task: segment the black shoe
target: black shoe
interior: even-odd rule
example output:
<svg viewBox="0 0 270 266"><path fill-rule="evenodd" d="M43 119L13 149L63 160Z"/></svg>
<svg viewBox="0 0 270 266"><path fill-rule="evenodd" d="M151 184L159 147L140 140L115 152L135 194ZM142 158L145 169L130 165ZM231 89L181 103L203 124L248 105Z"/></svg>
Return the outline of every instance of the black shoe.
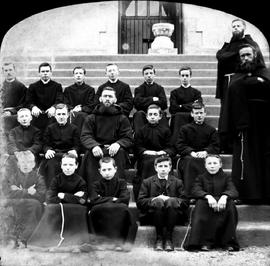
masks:
<svg viewBox="0 0 270 266"><path fill-rule="evenodd" d="M174 247L172 241L170 240L166 240L165 245L165 249L164 247L165 251L170 252L170 251L174 251Z"/></svg>
<svg viewBox="0 0 270 266"><path fill-rule="evenodd" d="M158 239L155 244L154 250L157 251L163 251L163 244L162 240Z"/></svg>
<svg viewBox="0 0 270 266"><path fill-rule="evenodd" d="M211 249L211 247L206 245L204 245L201 247L201 251L210 251Z"/></svg>

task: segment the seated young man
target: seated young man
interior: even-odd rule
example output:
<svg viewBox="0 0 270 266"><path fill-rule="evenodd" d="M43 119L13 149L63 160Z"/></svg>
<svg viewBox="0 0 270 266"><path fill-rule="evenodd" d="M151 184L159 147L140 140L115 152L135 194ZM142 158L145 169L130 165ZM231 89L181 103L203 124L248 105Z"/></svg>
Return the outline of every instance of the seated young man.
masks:
<svg viewBox="0 0 270 266"><path fill-rule="evenodd" d="M192 117L189 115L192 110L192 106L193 102L202 102L201 92L197 89L192 87L191 84L192 69L189 67L183 67L179 69L180 83L180 87L177 88L171 91L170 96L170 104L169 111L171 115L170 127L172 132L172 142L174 143L177 137L179 131L182 126L188 123L192 122Z"/></svg>
<svg viewBox="0 0 270 266"><path fill-rule="evenodd" d="M225 174L222 169L222 162L220 156L209 154L205 159L205 164L206 172L196 178L192 191L192 195L196 199L196 203L191 222L191 229L184 243L184 248L188 250L194 250L198 249L204 251L208 251L214 248L222 248L228 251L239 251L239 245L236 236L236 230L238 219L237 210L234 203L234 199L238 198L238 193L231 179L231 177Z"/></svg>
<svg viewBox="0 0 270 266"><path fill-rule="evenodd" d="M87 210L86 203L88 195L87 192L87 185L83 178L77 174L75 172L78 167L77 156L71 153L66 153L62 155L61 164L61 173L53 177L46 195L46 205L44 214L39 224L29 240L29 246L34 247L51 248L55 247L80 245L89 242L89 238L87 220Z"/></svg>
<svg viewBox="0 0 270 266"><path fill-rule="evenodd" d="M45 158L42 162L42 171L44 171L45 180L47 187L49 187L51 179L59 173L61 172L60 163L62 155L67 152L74 155L78 157L80 142L77 126L69 123L68 120L69 115L67 106L64 104L57 104L55 107L55 116L56 122L47 126L43 138L43 149L45 154Z"/></svg>
<svg viewBox="0 0 270 266"><path fill-rule="evenodd" d="M8 226L9 230L9 235L7 240L13 241L14 247L26 247L29 238L40 220L43 210L43 204L45 200L46 189L44 179L39 173L36 167L35 156L29 151L21 151L17 153L17 166L13 163L7 165L5 169L4 179L2 185L3 192L7 199L6 206L12 207L14 215L13 220Z"/></svg>
<svg viewBox="0 0 270 266"><path fill-rule="evenodd" d="M86 116L92 112L94 108L94 103L95 89L87 84L85 82L86 69L77 65L73 70L74 84L69 86L64 89L64 102L68 107L71 114L71 122L75 124L78 128L80 134L82 126Z"/></svg>
<svg viewBox="0 0 270 266"><path fill-rule="evenodd" d="M154 163L157 174L144 180L143 181L140 190L137 202L137 206L144 216L145 214L147 219L148 217L150 223L154 224L156 229L156 240L154 248L158 251L162 251L163 247L167 251L174 251L173 237L173 233L175 225L180 222L182 225L186 222L189 203L184 194L182 181L170 174L172 166L171 158L167 156L162 156L157 158L156 158Z"/></svg>
<svg viewBox="0 0 270 266"><path fill-rule="evenodd" d="M42 149L42 145L41 134L40 130L32 125L31 126L32 117L31 112L28 108L23 108L17 111L17 119L20 125L12 129L9 133L7 146L8 154L12 155L16 154L21 151L28 151L32 153L37 157L39 153Z"/></svg>
<svg viewBox="0 0 270 266"><path fill-rule="evenodd" d="M156 104L161 108L162 112L162 119L161 121L163 124L168 126L168 121L166 117L166 113L164 112L167 108L167 100L164 88L160 85L155 82L155 75L156 71L153 65L147 65L143 67L142 72L144 79L144 83L139 86L140 87L135 88L134 95L134 106L136 110L133 117L133 127L135 134L143 126L147 123L146 116L147 109L149 105Z"/></svg>
<svg viewBox="0 0 270 266"><path fill-rule="evenodd" d="M102 179L94 183L90 202L91 208L89 215L89 224L92 225L92 231L98 235L104 236L109 240L115 241L115 249L120 251L127 246L124 244L131 244L134 242L137 230L137 225L133 216L128 207L130 196L130 194L128 190L126 181L117 177L116 175L117 167L113 158L109 157L104 157L99 160L100 169L99 169Z"/></svg>
<svg viewBox="0 0 270 266"><path fill-rule="evenodd" d="M92 183L102 178L98 170L99 166L99 159L104 156L109 156L115 159L117 167L117 173L120 179L125 179L125 171L128 155L128 151L133 145L132 129L128 118L123 113L121 108L115 103L117 102L116 93L114 89L110 87L105 87L101 93L100 104L96 106L93 112L87 117L82 129L81 138L81 142L86 150L80 168L80 174L87 182L90 193Z"/></svg>
<svg viewBox="0 0 270 266"><path fill-rule="evenodd" d="M138 131L135 135L135 143L134 148L137 159L137 172L135 177L133 181L133 188L135 199L137 198L142 180L143 180L155 174L156 172L154 168L154 162L156 158L162 155L168 155L172 158L175 154L175 150L171 143L171 131L167 126L160 122L162 118L162 111L160 107L152 103L147 109L147 116L146 114L147 123L142 127Z"/></svg>
<svg viewBox="0 0 270 266"><path fill-rule="evenodd" d="M177 163L177 168L179 175L183 180L184 183L186 196L191 197L191 189L194 181L197 175L203 173L205 170L204 163L204 159L209 153L214 154L219 154L219 139L217 131L215 128L205 123L206 112L203 104L198 102L193 104L192 107L191 116L193 117L194 121L190 123L183 126L180 130L175 144L177 152L181 155Z"/></svg>

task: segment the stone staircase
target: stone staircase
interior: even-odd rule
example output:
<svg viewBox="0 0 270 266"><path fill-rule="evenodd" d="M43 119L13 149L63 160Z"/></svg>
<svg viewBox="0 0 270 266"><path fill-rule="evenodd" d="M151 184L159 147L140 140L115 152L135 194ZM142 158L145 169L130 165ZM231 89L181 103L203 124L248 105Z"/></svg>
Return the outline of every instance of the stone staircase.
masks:
<svg viewBox="0 0 270 266"><path fill-rule="evenodd" d="M109 63L114 62L118 64L120 71L120 79L129 84L133 93L135 88L143 82L141 70L144 65L149 64L153 64L156 69L156 82L164 86L168 100L169 99L170 91L179 86L178 69L183 66L190 66L193 70L191 85L200 90L207 109L207 116L206 121L213 126L217 128L220 107L219 100L215 99L216 69L217 63L214 55L160 55L156 56L152 55L84 55L64 56L34 56L9 58L9 60L15 62L18 74L18 78L27 85L37 80L38 76L38 65L42 62L46 61L52 64L53 68L53 79L61 83L64 88L73 83L73 78L72 71L75 66L82 66L86 68L86 83L92 86L96 89L101 84L106 81L105 72L105 66ZM237 207L239 215L239 222L237 231L241 247L253 245L257 246L270 245L270 206L257 206L239 205ZM136 241L136 245L152 245L154 234L154 228L151 226L139 226ZM176 246L179 248L187 230L187 226L176 226L175 238ZM132 194L132 179L136 172L133 159L130 168L126 170L127 176L128 186ZM224 170L229 175L231 171L232 155L223 155L222 156ZM130 207L135 216L138 218L138 212L132 195L130 202Z"/></svg>

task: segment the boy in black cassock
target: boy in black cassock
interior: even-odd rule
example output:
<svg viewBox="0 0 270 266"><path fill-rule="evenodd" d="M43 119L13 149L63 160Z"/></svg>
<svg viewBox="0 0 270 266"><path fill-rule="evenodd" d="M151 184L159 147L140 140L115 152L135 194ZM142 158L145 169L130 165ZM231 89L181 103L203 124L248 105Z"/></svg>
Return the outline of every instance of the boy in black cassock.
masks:
<svg viewBox="0 0 270 266"><path fill-rule="evenodd" d="M98 87L95 97L95 106L99 104L99 99L101 96L102 92L105 87L110 87L114 89L116 93L117 102L116 103L121 107L123 114L127 116L128 118L130 113L133 108L133 98L131 90L129 85L119 80L119 69L116 63L110 63L106 66L106 70L105 72L106 76L108 79L108 81Z"/></svg>
<svg viewBox="0 0 270 266"><path fill-rule="evenodd" d="M42 149L42 145L41 136L40 130L32 125L31 126L32 117L31 112L29 109L25 108L21 108L17 113L17 119L20 125L12 129L9 133L8 138L7 148L9 155L13 155L20 151L27 151L27 150L37 156Z"/></svg>
<svg viewBox="0 0 270 266"><path fill-rule="evenodd" d="M26 247L29 238L40 220L43 210L43 205L45 198L46 189L44 180L37 170L34 155L29 151L22 151L17 153L17 165L11 164L7 165L5 172L5 178L2 183L3 192L7 199L6 206L11 206L14 214L14 219L12 224L9 223L10 237L16 238L14 240L15 247Z"/></svg>
<svg viewBox="0 0 270 266"><path fill-rule="evenodd" d="M64 93L64 102L68 107L71 114L71 122L75 124L78 128L80 134L81 130L85 117L93 111L94 105L94 101L95 89L85 83L85 79L86 71L84 67L76 66L73 70L73 74L75 83L65 88Z"/></svg>
<svg viewBox="0 0 270 266"><path fill-rule="evenodd" d="M39 224L29 240L29 246L34 247L51 248L63 246L70 246L81 245L89 241L88 235L87 214L86 199L87 201L87 185L83 178L77 174L75 172L78 167L77 156L71 153L66 153L62 155L61 166L62 172L55 176L52 180L46 195L46 205L44 214Z"/></svg>
<svg viewBox="0 0 270 266"><path fill-rule="evenodd" d="M133 188L135 199L137 198L142 180L155 174L154 162L156 158L162 155L168 155L172 158L175 154L175 150L170 141L171 139L171 133L169 128L160 122L162 118L162 111L160 107L154 104L148 106L146 118L148 122L142 127L138 131L135 135L135 143L134 147L137 160L137 173L133 181Z"/></svg>
<svg viewBox="0 0 270 266"><path fill-rule="evenodd" d="M34 117L33 121L33 125L40 129L43 133L48 124L52 123L55 120L53 119L55 112L55 104L63 102L63 90L62 85L55 81L51 79L52 73L52 68L50 64L46 62L40 64L38 68L40 80L29 85L26 95L26 106L30 108L33 116Z"/></svg>
<svg viewBox="0 0 270 266"><path fill-rule="evenodd" d="M155 225L156 231L156 240L154 248L158 251L163 251L163 246L166 251L174 251L173 238L173 231L176 224L178 223L185 224L187 212L189 206L189 202L184 195L182 181L170 174L172 166L171 158L167 156L162 156L160 157L156 158L154 163L157 174L144 180L143 181L140 190L137 202L137 206L141 212L141 221L142 223L143 216L151 223Z"/></svg>
<svg viewBox="0 0 270 266"><path fill-rule="evenodd" d="M146 116L147 109L149 105L154 104L158 105L161 109L163 111L167 109L167 98L163 87L154 81L156 72L155 68L151 65L145 65L142 70L142 72L145 82L135 89L134 94L134 106L136 110L133 117L133 127L135 134L143 126L147 123ZM162 111L162 118L161 122L168 126L168 121L166 117L166 113Z"/></svg>
<svg viewBox="0 0 270 266"><path fill-rule="evenodd" d="M114 159L110 157L104 157L99 160L100 167L99 169L102 179L94 183L91 198L91 209L89 213L89 223L92 227L93 232L98 235L101 235L116 241L115 249L119 251L126 247L124 244L130 245L134 242L137 230L137 225L133 216L128 207L130 196L127 186L126 181L122 179L120 179L115 175L117 170Z"/></svg>
<svg viewBox="0 0 270 266"><path fill-rule="evenodd" d="M193 102L202 102L201 92L197 89L193 88L190 83L191 81L192 71L190 67L182 67L179 71L181 86L171 91L169 100L170 102L169 112L171 113L171 117L170 126L172 134L172 142L174 143L177 137L179 131L182 126L193 121L190 113L192 110L192 106Z"/></svg>
<svg viewBox="0 0 270 266"><path fill-rule="evenodd" d="M217 155L209 155L205 159L205 167L207 171L197 177L192 190L193 197L197 200L192 217L191 226L191 230L185 241L184 246L185 249L190 250L199 249L203 251L208 251L214 248L220 247L230 251L239 251L239 245L236 238L236 230L238 219L237 209L236 208L233 200L238 197L238 193L230 177L223 172L221 158Z"/></svg>
<svg viewBox="0 0 270 266"><path fill-rule="evenodd" d="M47 126L43 138L43 142L44 144L43 149L45 154L45 158L42 162L42 172L43 170L47 187L49 186L52 178L56 175L61 172L60 165L60 161L63 154L67 152L73 154L78 157L79 147L80 141L77 126L68 122L69 115L67 106L64 104L57 104L55 107L55 116L56 122Z"/></svg>
<svg viewBox="0 0 270 266"><path fill-rule="evenodd" d="M197 175L205 171L204 163L204 159L207 155L209 153L215 154L219 153L219 140L217 130L213 127L205 123L206 112L203 104L199 102L192 104L192 110L191 115L195 121L185 125L180 129L176 142L175 146L180 157L177 163L177 168L178 172L184 183L186 196L191 197L191 189L194 181Z"/></svg>

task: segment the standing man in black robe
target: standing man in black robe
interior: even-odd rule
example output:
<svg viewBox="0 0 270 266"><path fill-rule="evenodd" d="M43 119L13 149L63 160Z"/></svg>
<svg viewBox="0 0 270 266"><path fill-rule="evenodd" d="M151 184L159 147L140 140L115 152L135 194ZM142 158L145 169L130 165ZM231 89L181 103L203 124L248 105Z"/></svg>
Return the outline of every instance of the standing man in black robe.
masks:
<svg viewBox="0 0 270 266"><path fill-rule="evenodd" d="M229 139L233 144L233 154L232 177L242 200L251 203L270 203L270 132L266 124L266 120L265 115L269 113L270 101L270 75L269 71L261 61L257 54L257 49L248 44L239 48L239 54L241 62L236 74L233 77L227 92L224 105L224 119L221 124L221 133Z"/></svg>
<svg viewBox="0 0 270 266"><path fill-rule="evenodd" d="M238 18L232 21L232 37L229 43L225 42L221 49L217 51L216 57L218 61L217 70L216 98L220 99L221 106L220 113L220 121L223 119L223 105L225 100L226 94L227 89L232 77L235 73L238 65L240 63L239 58L239 47L244 44L249 44L253 46L256 50L257 55L257 59L261 65L265 65L263 56L260 50L259 46L252 38L249 34L245 34L246 25L244 21ZM220 138L221 140L221 152L226 153L231 153L232 151L231 143L226 143L226 141L221 134ZM220 128L220 123L219 124L219 130Z"/></svg>
<svg viewBox="0 0 270 266"><path fill-rule="evenodd" d="M20 108L24 107L26 94L27 89L25 85L16 78L16 74L15 65L9 62L7 62L2 65L2 70L4 78L4 81L1 88L1 98L3 110L3 114L4 128L6 134L8 134L11 129L18 125L17 120L17 115L16 117L17 112Z"/></svg>
<svg viewBox="0 0 270 266"><path fill-rule="evenodd" d="M45 63L40 64L38 68L39 73L40 77L40 80L34 83L30 84L30 85L27 91L26 98L26 103L31 110L32 114L34 118L33 121L33 125L40 129L43 133L47 125L53 122L53 118L55 113L55 104L63 102L63 90L61 85L55 81L51 80L52 72L52 68L49 63L43 62Z"/></svg>
<svg viewBox="0 0 270 266"><path fill-rule="evenodd" d="M67 105L71 115L71 122L75 124L78 128L79 134L81 133L81 129L86 116L92 112L94 108L94 103L95 89L87 84L85 82L86 69L80 66L76 66L73 70L74 84L71 85L65 88L64 93L64 103Z"/></svg>
<svg viewBox="0 0 270 266"><path fill-rule="evenodd" d="M131 125L127 117L122 112L122 108L116 104L117 100L115 90L110 87L104 87L100 97L100 104L96 106L92 114L88 115L83 126L81 136L81 142L86 150L84 157L83 157L80 169L80 175L84 177L88 184L89 194L91 193L91 187L94 181L99 180L101 176L98 170L99 166L99 159L104 156L109 156L115 159L117 167L117 173L120 178L125 179L125 170L128 157L128 149L132 147L133 143L132 130Z"/></svg>
<svg viewBox="0 0 270 266"><path fill-rule="evenodd" d="M106 66L106 70L105 74L108 79L108 81L98 87L95 97L95 105L97 105L100 103L99 99L102 93L104 87L110 87L115 90L116 94L117 103L122 109L123 114L127 116L128 118L130 113L133 108L133 97L131 91L130 86L124 82L119 80L119 69L116 63L111 63Z"/></svg>
<svg viewBox="0 0 270 266"><path fill-rule="evenodd" d="M161 108L162 112L162 118L161 123L168 126L168 121L165 110L167 109L167 99L164 88L160 85L155 82L156 71L153 65L145 65L142 70L142 72L145 82L138 87L134 89L134 106L136 110L133 116L133 128L136 134L140 128L144 126L147 122L146 115L147 109L150 105L155 104Z"/></svg>

